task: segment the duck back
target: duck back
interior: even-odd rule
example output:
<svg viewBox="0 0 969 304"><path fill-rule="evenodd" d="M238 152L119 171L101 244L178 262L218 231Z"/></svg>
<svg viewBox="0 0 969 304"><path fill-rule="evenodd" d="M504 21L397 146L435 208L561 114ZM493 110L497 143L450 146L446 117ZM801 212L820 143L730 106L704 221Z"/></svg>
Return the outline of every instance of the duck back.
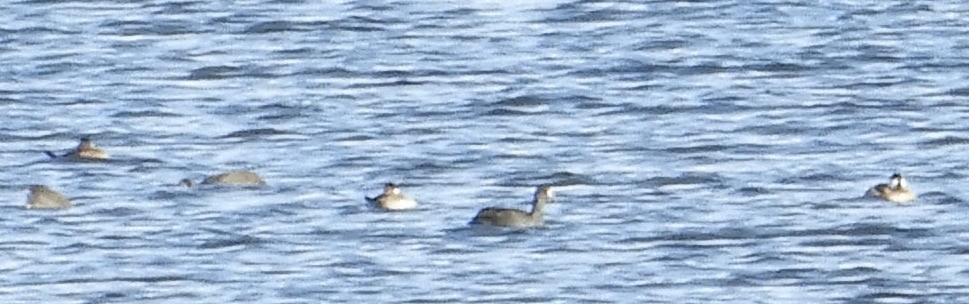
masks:
<svg viewBox="0 0 969 304"><path fill-rule="evenodd" d="M255 173L250 171L231 171L206 178L201 184L216 185L227 185L250 186L266 185L267 183Z"/></svg>
<svg viewBox="0 0 969 304"><path fill-rule="evenodd" d="M541 217L535 217L523 211L514 209L486 208L479 211L477 215L472 219L471 224L482 225L504 226L507 227L521 227L538 226L543 224Z"/></svg>
<svg viewBox="0 0 969 304"><path fill-rule="evenodd" d="M36 185L31 187L27 205L25 207L28 209L47 209L64 208L72 206L71 202L59 193L46 186L40 185Z"/></svg>

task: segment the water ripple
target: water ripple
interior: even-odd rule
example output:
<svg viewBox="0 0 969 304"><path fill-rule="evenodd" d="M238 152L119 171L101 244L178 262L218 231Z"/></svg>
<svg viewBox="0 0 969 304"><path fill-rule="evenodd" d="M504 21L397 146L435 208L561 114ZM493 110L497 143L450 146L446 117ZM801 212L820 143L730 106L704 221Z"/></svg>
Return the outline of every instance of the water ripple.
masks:
<svg viewBox="0 0 969 304"><path fill-rule="evenodd" d="M3 229L0 296L6 302L261 302L438 302L843 303L847 302L960 303L969 298L966 286L965 165L967 86L961 82L967 52L965 5L957 1L843 3L714 1L608 1L393 3L262 0L246 3L166 1L148 3L27 0L8 3L0 33L0 111L6 114L0 133L0 190ZM557 202L545 207L546 226L534 230L467 226L476 211L489 206L528 209L535 185L556 185ZM178 180L240 169L257 170L272 186L262 188L178 187ZM861 197L867 188L886 181L893 172L903 172L920 197L913 203L897 204ZM411 212L380 212L362 200L393 181L421 203ZM76 203L68 210L23 210L28 186L49 184ZM107 162L50 161L41 151L65 152L87 135L114 156Z"/></svg>

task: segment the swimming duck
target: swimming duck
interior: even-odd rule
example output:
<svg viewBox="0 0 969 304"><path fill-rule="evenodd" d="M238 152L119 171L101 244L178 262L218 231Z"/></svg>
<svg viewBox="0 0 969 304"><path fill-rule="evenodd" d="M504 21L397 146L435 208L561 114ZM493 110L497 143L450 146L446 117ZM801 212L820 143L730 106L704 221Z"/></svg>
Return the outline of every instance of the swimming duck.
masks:
<svg viewBox="0 0 969 304"><path fill-rule="evenodd" d="M545 204L554 200L554 194L550 185L545 185L537 188L535 193L531 212L525 212L521 210L513 209L491 208L486 208L479 211L470 224L475 225L480 224L497 226L516 227L525 227L540 226L544 224L543 217L543 209Z"/></svg>
<svg viewBox="0 0 969 304"><path fill-rule="evenodd" d="M201 184L208 185L239 186L260 186L268 184L255 172L239 170L240 171L231 171L207 177L203 180ZM192 187L196 185L196 181L190 178L186 178L180 181L180 184L188 187Z"/></svg>
<svg viewBox="0 0 969 304"><path fill-rule="evenodd" d="M384 192L376 197L364 197L368 202L379 208L387 210L399 210L412 209L417 206L417 202L412 198L402 194L399 186L392 183L388 183L384 185Z"/></svg>
<svg viewBox="0 0 969 304"><path fill-rule="evenodd" d="M901 174L897 173L892 175L888 184L879 184L869 189L866 195L876 197L882 198L889 201L900 203L911 201L916 198L915 192L908 188L907 183Z"/></svg>
<svg viewBox="0 0 969 304"><path fill-rule="evenodd" d="M88 138L81 138L80 142L74 150L59 156L50 151L44 151L49 157L57 159L63 158L75 160L105 160L109 158L109 156L104 150L97 148L93 142Z"/></svg>
<svg viewBox="0 0 969 304"><path fill-rule="evenodd" d="M24 207L27 209L47 209L64 208L72 206L71 202L64 197L63 195L44 185L34 185L30 187L28 197L28 202Z"/></svg>

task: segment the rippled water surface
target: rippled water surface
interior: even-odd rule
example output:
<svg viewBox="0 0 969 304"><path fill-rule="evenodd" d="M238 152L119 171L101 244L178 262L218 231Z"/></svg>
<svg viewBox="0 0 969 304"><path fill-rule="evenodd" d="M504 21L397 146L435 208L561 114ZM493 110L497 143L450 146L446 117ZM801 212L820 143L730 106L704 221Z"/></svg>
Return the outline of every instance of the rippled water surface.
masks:
<svg viewBox="0 0 969 304"><path fill-rule="evenodd" d="M10 2L0 7L0 185L0 299L5 303L366 303L621 302L654 303L969 303L969 214L966 189L969 104L969 6L961 1L545 1L513 5L503 1L338 2L290 1L37 1ZM536 184L557 184L558 203L547 206L545 227L524 230L469 227L467 223L481 207L526 207ZM176 181L236 169L258 171L271 185L264 188L179 188ZM417 211L391 213L370 209L362 200L392 180L422 204ZM861 197L866 189L897 172L905 174L920 197L913 203L897 204ZM41 151L66 151L87 135L113 155L111 162L51 162ZM24 210L28 185L46 184L70 197L76 207L57 211Z"/></svg>

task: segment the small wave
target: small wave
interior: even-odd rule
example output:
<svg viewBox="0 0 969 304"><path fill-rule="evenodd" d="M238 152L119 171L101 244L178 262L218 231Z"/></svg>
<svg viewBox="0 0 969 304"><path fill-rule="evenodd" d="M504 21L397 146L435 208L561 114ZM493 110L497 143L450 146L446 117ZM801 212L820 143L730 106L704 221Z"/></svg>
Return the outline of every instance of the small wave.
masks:
<svg viewBox="0 0 969 304"><path fill-rule="evenodd" d="M224 78L232 76L237 76L242 75L243 69L239 67L229 66L210 66L192 70L187 78L190 80L195 80L218 79Z"/></svg>
<svg viewBox="0 0 969 304"><path fill-rule="evenodd" d="M568 104L586 102L597 102L603 100L600 98L583 95L560 94L535 94L533 95L522 95L500 100L491 104L492 106L503 107L535 107L559 104Z"/></svg>
<svg viewBox="0 0 969 304"><path fill-rule="evenodd" d="M948 136L944 137L925 141L921 144L932 146L943 146L964 145L969 144L969 138L954 136Z"/></svg>
<svg viewBox="0 0 969 304"><path fill-rule="evenodd" d="M80 31L65 29L59 29L50 27L40 26L34 26L32 27L27 27L16 29L0 28L0 34L30 34L32 35L43 34L74 35L82 33ZM58 1L50 1L53 2L60 2Z"/></svg>
<svg viewBox="0 0 969 304"><path fill-rule="evenodd" d="M248 34L261 34L285 32L304 32L327 26L327 24L323 22L312 22L306 23L286 21L266 21L257 23L243 30L243 33Z"/></svg>
<svg viewBox="0 0 969 304"><path fill-rule="evenodd" d="M485 116L523 116L531 114L533 114L529 112L516 110L506 109L495 109L484 113Z"/></svg>
<svg viewBox="0 0 969 304"><path fill-rule="evenodd" d="M764 195L772 193L772 191L766 188L762 187L757 187L749 186L747 187L742 187L736 190L740 193L743 195L748 196L753 196Z"/></svg>
<svg viewBox="0 0 969 304"><path fill-rule="evenodd" d="M157 118L170 117L179 117L183 116L179 114L153 110L146 110L144 111L122 111L112 114L111 117L120 118L140 118L153 117Z"/></svg>
<svg viewBox="0 0 969 304"><path fill-rule="evenodd" d="M661 186L691 184L720 184L723 182L723 178L717 174L711 173L684 173L674 177L656 177L646 180L647 184Z"/></svg>
<svg viewBox="0 0 969 304"><path fill-rule="evenodd" d="M149 23L140 21L113 21L102 24L101 28L108 34L112 34L124 36L147 35L156 35L163 36L176 35L195 34L207 32L208 30L199 29L194 25L183 23L180 21L169 21Z"/></svg>
<svg viewBox="0 0 969 304"><path fill-rule="evenodd" d="M495 184L497 186L517 187L526 186L537 186L540 184L546 184L556 186L590 185L594 185L598 183L591 177L586 175L565 171L560 171L545 175L529 175L511 178L507 178Z"/></svg>
<svg viewBox="0 0 969 304"><path fill-rule="evenodd" d="M138 209L122 207L113 208L97 211L96 214L106 216L110 218L122 218L129 217L143 213L143 211Z"/></svg>
<svg viewBox="0 0 969 304"><path fill-rule="evenodd" d="M237 236L227 239L213 240L204 242L196 247L202 249L217 249L245 245L252 245L264 243L261 239L245 235Z"/></svg>
<svg viewBox="0 0 969 304"><path fill-rule="evenodd" d="M851 246L878 246L889 245L891 244L891 240L879 239L851 238L853 239L827 239L806 241L800 243L801 246L814 247L828 247Z"/></svg>
<svg viewBox="0 0 969 304"><path fill-rule="evenodd" d="M577 95L565 94L561 95L553 94L529 94L499 100L486 106L487 111L482 114L488 116L516 116L533 115L555 111L560 107L564 105L577 106L588 102L593 103L602 101L601 99L584 95Z"/></svg>
<svg viewBox="0 0 969 304"><path fill-rule="evenodd" d="M280 76L265 71L267 68L256 66L229 66L221 65L219 66L208 66L191 70L186 78L188 80L215 80L231 78L274 78Z"/></svg>
<svg viewBox="0 0 969 304"><path fill-rule="evenodd" d="M249 129L232 132L228 134L222 136L219 138L244 138L265 136L276 135L282 135L293 134L290 132L276 129L272 128L260 128L256 129Z"/></svg>
<svg viewBox="0 0 969 304"><path fill-rule="evenodd" d="M724 151L733 147L730 146L717 144L712 144L710 145L698 145L686 147L673 147L664 149L664 151L671 152L669 153L683 154L704 153Z"/></svg>
<svg viewBox="0 0 969 304"><path fill-rule="evenodd" d="M373 88L386 87L409 86L427 84L427 81L418 81L402 79L393 81L379 82L367 83L353 84L346 87L351 88Z"/></svg>

